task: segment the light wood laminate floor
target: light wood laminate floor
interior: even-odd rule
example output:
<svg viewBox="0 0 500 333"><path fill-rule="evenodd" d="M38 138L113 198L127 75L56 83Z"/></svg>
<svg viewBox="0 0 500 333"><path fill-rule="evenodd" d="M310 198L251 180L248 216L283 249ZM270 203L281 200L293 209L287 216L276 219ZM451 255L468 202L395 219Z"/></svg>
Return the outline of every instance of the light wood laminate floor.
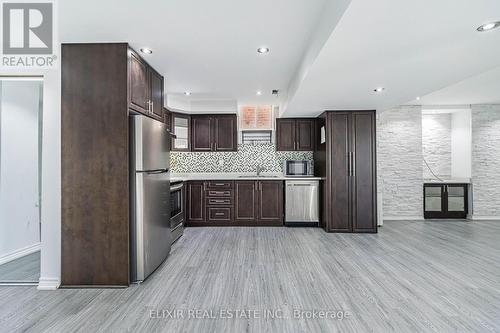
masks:
<svg viewBox="0 0 500 333"><path fill-rule="evenodd" d="M169 258L144 284L124 289L70 289L42 293L33 287L0 287L0 331L59 332L334 332L500 332L500 222L471 222L451 221L413 222L385 222L378 234L328 234L319 229L261 228L189 228L175 245ZM210 310L219 317L221 310L250 310L281 309L284 315L293 315L293 310L326 310L349 311L350 317L343 319L272 319L266 318L234 319L168 319L168 312L163 312L164 319L150 318L151 310L168 311L176 309L188 317L188 309Z"/></svg>
<svg viewBox="0 0 500 333"><path fill-rule="evenodd" d="M40 275L40 251L38 251L22 257L6 263L1 265L0 266L0 283L19 282L33 282L37 283L39 279Z"/></svg>

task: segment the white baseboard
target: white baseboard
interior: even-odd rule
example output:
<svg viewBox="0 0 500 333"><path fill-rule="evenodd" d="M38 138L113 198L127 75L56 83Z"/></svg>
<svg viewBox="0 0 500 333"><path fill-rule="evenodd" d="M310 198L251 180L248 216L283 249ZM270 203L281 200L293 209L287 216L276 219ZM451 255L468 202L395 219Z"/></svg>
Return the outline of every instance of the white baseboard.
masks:
<svg viewBox="0 0 500 333"><path fill-rule="evenodd" d="M1 265L14 260L30 254L41 250L41 243L39 242L32 245L13 251L4 255L0 256L0 265Z"/></svg>
<svg viewBox="0 0 500 333"><path fill-rule="evenodd" d="M483 220L481 221L489 220L493 220L500 221L500 216L482 216L472 215L471 218L473 220L479 220L477 221Z"/></svg>
<svg viewBox="0 0 500 333"><path fill-rule="evenodd" d="M42 278L42 276L39 280L39 283L37 289L40 290L57 290L60 285L60 279L58 278Z"/></svg>
<svg viewBox="0 0 500 333"><path fill-rule="evenodd" d="M385 221L420 221L424 220L423 216L384 216L383 219Z"/></svg>

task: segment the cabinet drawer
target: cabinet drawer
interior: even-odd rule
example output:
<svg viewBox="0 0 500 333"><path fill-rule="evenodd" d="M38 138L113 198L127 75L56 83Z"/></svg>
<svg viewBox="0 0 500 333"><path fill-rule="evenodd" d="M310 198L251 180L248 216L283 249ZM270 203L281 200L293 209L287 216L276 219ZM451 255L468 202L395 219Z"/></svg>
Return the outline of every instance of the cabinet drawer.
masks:
<svg viewBox="0 0 500 333"><path fill-rule="evenodd" d="M229 207L207 207L207 216L209 221L231 221L231 208Z"/></svg>
<svg viewBox="0 0 500 333"><path fill-rule="evenodd" d="M231 197L232 195L232 190L208 190L207 192L207 196L210 197Z"/></svg>
<svg viewBox="0 0 500 333"><path fill-rule="evenodd" d="M232 206L233 202L231 197L227 197L225 198L208 198L206 199L206 203L207 205L216 206Z"/></svg>
<svg viewBox="0 0 500 333"><path fill-rule="evenodd" d="M206 188L209 189L232 189L233 187L233 183L230 181L210 181L206 182Z"/></svg>

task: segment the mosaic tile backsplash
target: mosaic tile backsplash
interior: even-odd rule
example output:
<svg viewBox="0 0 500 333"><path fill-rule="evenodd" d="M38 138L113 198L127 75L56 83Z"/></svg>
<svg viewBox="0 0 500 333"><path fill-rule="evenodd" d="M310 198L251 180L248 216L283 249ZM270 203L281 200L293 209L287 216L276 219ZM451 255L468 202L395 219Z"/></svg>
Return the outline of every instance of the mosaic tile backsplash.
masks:
<svg viewBox="0 0 500 333"><path fill-rule="evenodd" d="M248 172L255 172L257 164L264 168L264 172L282 172L282 165L285 160L313 160L313 151L299 152L290 152L276 151L275 144L239 144L237 152L171 152L171 171L175 173L218 172L227 172L231 173Z"/></svg>

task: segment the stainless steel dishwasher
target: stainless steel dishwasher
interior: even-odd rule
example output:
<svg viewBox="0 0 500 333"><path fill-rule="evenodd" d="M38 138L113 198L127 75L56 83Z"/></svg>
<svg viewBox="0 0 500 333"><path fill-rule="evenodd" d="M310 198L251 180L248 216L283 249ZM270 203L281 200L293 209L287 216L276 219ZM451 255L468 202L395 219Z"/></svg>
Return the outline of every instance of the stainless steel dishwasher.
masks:
<svg viewBox="0 0 500 333"><path fill-rule="evenodd" d="M285 225L290 226L319 226L319 180L291 180L289 181L285 181Z"/></svg>

